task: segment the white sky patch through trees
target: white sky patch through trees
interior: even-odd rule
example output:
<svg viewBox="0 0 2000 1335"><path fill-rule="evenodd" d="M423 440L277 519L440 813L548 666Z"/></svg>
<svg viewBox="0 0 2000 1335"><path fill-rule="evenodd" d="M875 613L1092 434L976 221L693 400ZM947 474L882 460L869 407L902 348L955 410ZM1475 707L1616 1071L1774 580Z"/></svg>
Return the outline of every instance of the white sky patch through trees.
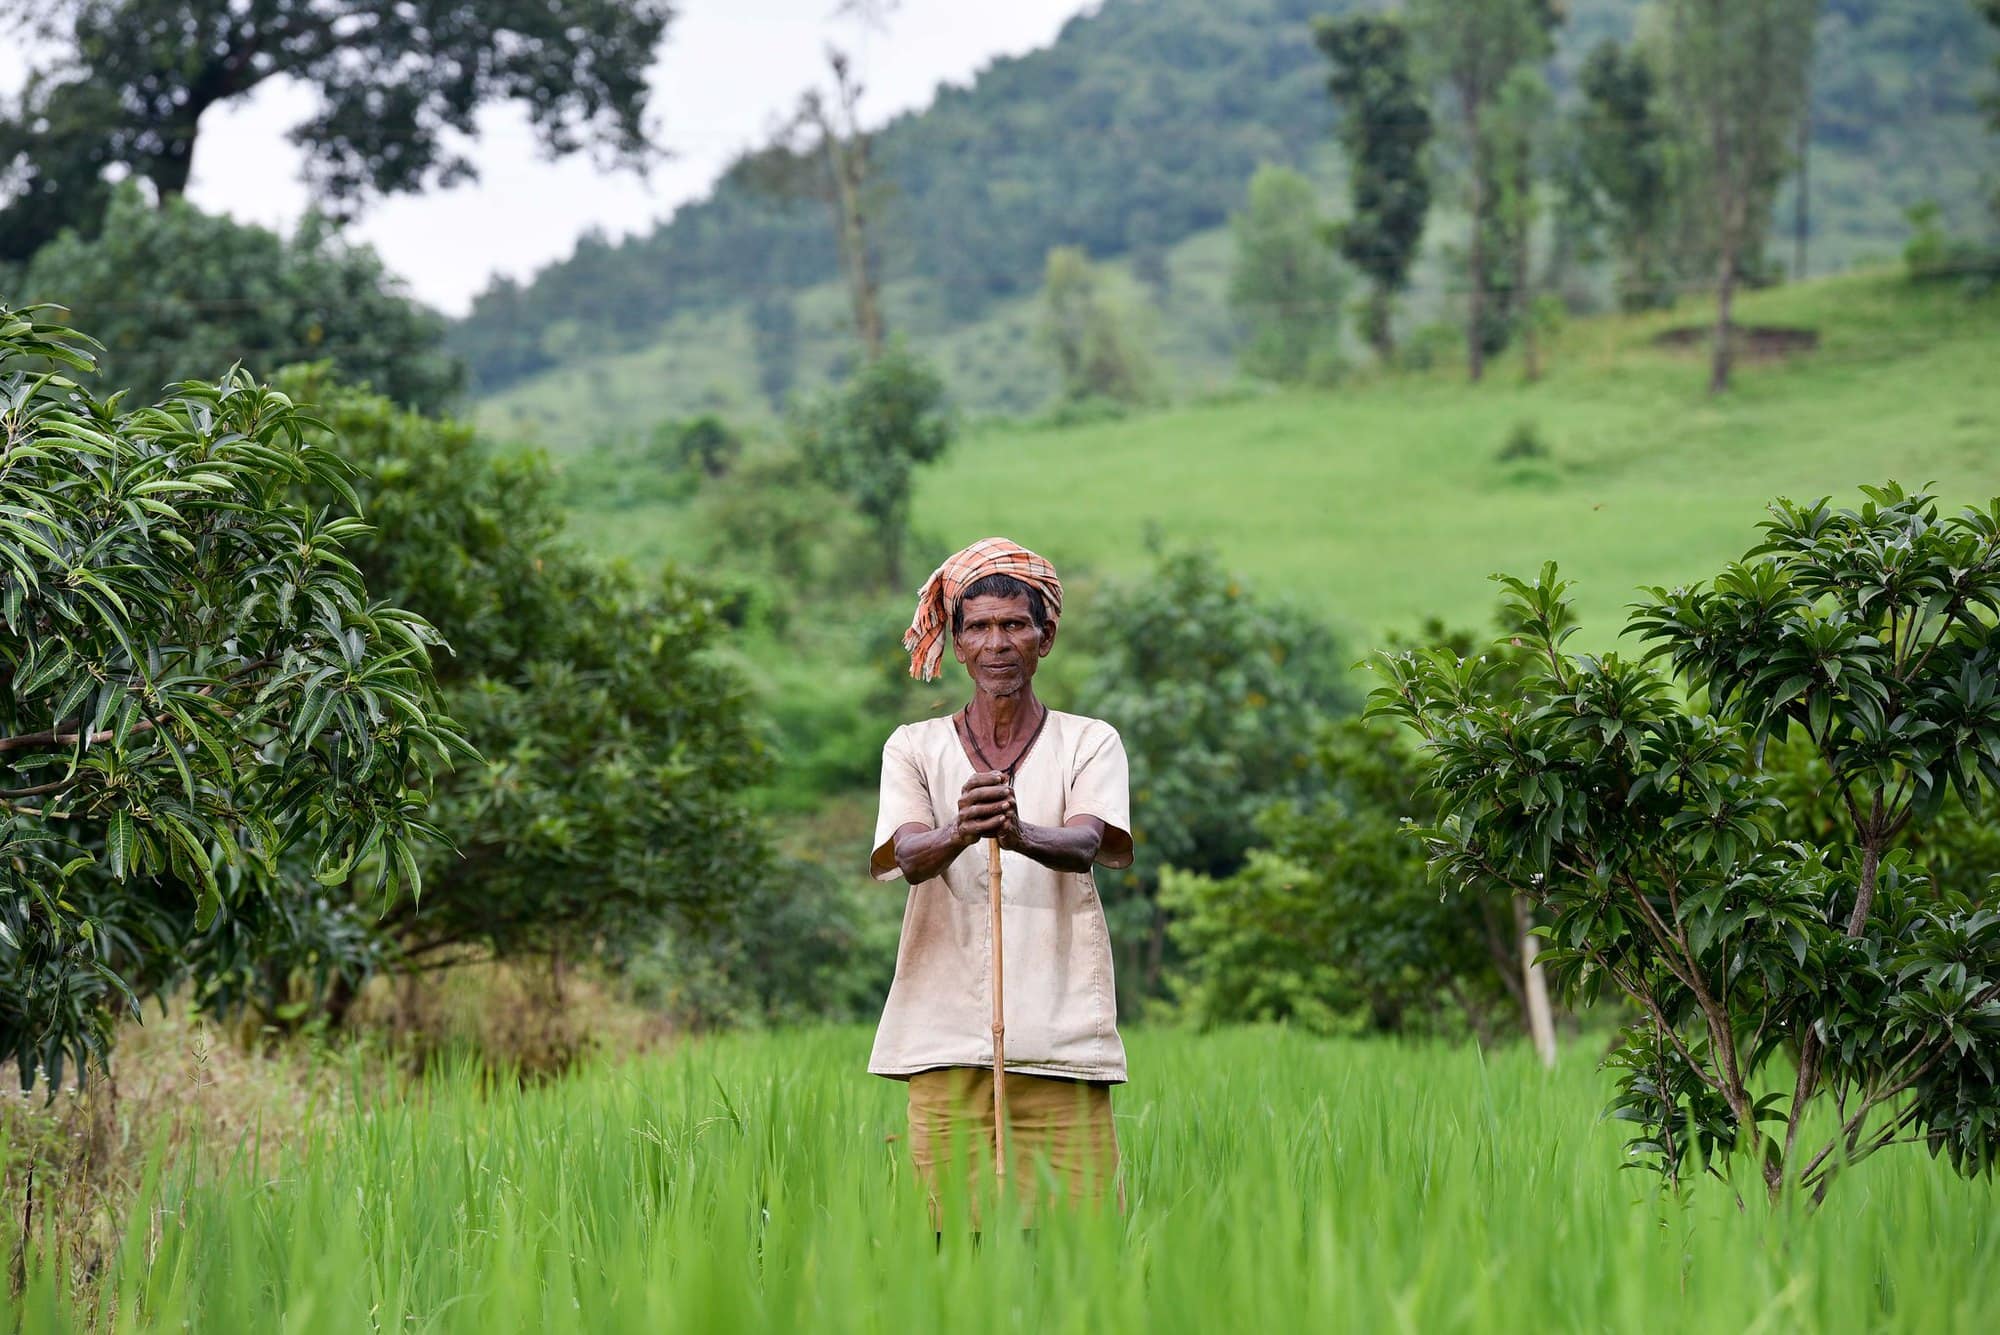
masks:
<svg viewBox="0 0 2000 1335"><path fill-rule="evenodd" d="M545 159L522 112L508 105L489 107L479 118L481 134L471 154L481 173L478 182L428 194L374 200L354 228L424 301L458 315L495 272L526 278L535 268L568 254L578 236L594 226L614 237L645 231L680 204L701 197L734 155L765 140L805 88L824 78L826 46L835 42L855 55L867 90L862 110L871 125L928 102L941 83L965 84L990 60L1047 46L1070 16L1091 7L1087 0L903 0L883 28L868 29L837 14L835 0L685 0L651 75L657 138L673 154L644 180L628 172L602 172L585 153L557 163ZM289 228L309 203L297 153L284 134L315 106L310 89L276 81L204 115L188 194L198 206L270 226ZM0 90L12 97L29 67L30 55L11 42L0 50Z"/></svg>

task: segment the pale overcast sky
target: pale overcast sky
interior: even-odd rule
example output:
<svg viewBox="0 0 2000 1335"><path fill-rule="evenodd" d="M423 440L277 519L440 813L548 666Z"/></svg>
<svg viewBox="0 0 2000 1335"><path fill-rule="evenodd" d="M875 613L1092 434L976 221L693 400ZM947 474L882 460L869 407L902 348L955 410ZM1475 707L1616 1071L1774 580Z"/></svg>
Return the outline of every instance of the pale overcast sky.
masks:
<svg viewBox="0 0 2000 1335"><path fill-rule="evenodd" d="M489 109L473 154L482 175L477 183L427 195L377 200L354 229L427 301L458 314L495 271L522 276L569 251L577 235L593 225L615 236L644 230L680 203L700 196L735 153L762 140L803 91L825 73L824 50L831 40L855 52L865 83L864 114L873 123L927 102L941 82L962 84L992 58L1047 46L1070 15L1094 6L1086 0L903 0L885 28L869 31L836 16L837 0L685 0L651 78L660 138L674 155L643 181L630 174L600 174L584 154L556 164L542 159L524 117L510 108ZM308 203L296 156L283 134L313 106L311 92L295 85L266 84L243 101L218 107L204 116L189 194L198 205L269 225L289 225ZM10 46L0 50L0 89L14 93L26 69L25 55Z"/></svg>

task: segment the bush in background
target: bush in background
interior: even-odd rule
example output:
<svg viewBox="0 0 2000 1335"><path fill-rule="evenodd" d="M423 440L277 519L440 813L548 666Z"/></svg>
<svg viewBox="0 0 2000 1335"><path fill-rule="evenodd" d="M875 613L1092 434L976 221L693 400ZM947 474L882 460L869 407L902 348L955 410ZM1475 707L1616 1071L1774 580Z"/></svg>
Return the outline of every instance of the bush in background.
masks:
<svg viewBox="0 0 2000 1335"><path fill-rule="evenodd" d="M103 344L96 372L105 393L127 388L149 402L166 385L190 378L220 376L238 362L265 377L294 362L325 360L349 383L366 384L406 407L435 413L458 399L465 378L462 364L444 349L444 319L411 298L370 247L346 241L326 219L308 214L291 237L200 210L179 197L154 210L131 186L117 192L101 230L89 238L68 230L34 254L12 295L20 300L58 302Z"/></svg>

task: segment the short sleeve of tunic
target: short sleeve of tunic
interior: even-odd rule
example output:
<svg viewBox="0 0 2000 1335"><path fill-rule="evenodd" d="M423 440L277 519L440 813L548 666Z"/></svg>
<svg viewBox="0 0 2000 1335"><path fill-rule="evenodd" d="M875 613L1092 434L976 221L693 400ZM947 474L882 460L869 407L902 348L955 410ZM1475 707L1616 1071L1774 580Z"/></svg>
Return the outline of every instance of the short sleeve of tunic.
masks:
<svg viewBox="0 0 2000 1335"><path fill-rule="evenodd" d="M1128 761L1119 733L1108 724L1094 720L1080 746L1078 763L1071 777L1064 805L1066 816L1089 815L1101 820L1107 828L1097 861L1114 868L1130 867L1134 857L1129 810Z"/></svg>
<svg viewBox="0 0 2000 1335"><path fill-rule="evenodd" d="M884 745L877 821L870 859L870 873L878 882L899 879L902 874L895 861L893 839L896 832L905 825L915 823L931 827L934 823L933 804L923 766L911 747L908 727L896 728Z"/></svg>

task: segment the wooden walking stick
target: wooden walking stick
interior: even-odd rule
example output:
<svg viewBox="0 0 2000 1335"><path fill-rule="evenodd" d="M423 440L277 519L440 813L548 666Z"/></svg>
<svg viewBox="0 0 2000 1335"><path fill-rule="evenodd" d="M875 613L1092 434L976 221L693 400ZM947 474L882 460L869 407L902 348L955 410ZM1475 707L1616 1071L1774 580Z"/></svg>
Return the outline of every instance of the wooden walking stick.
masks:
<svg viewBox="0 0 2000 1335"><path fill-rule="evenodd" d="M996 1176L1002 1178L1006 1176L1006 1162L1004 1034L1004 1007L1001 849L997 839L987 839L989 880L992 981L993 1092L994 1097Z"/></svg>

